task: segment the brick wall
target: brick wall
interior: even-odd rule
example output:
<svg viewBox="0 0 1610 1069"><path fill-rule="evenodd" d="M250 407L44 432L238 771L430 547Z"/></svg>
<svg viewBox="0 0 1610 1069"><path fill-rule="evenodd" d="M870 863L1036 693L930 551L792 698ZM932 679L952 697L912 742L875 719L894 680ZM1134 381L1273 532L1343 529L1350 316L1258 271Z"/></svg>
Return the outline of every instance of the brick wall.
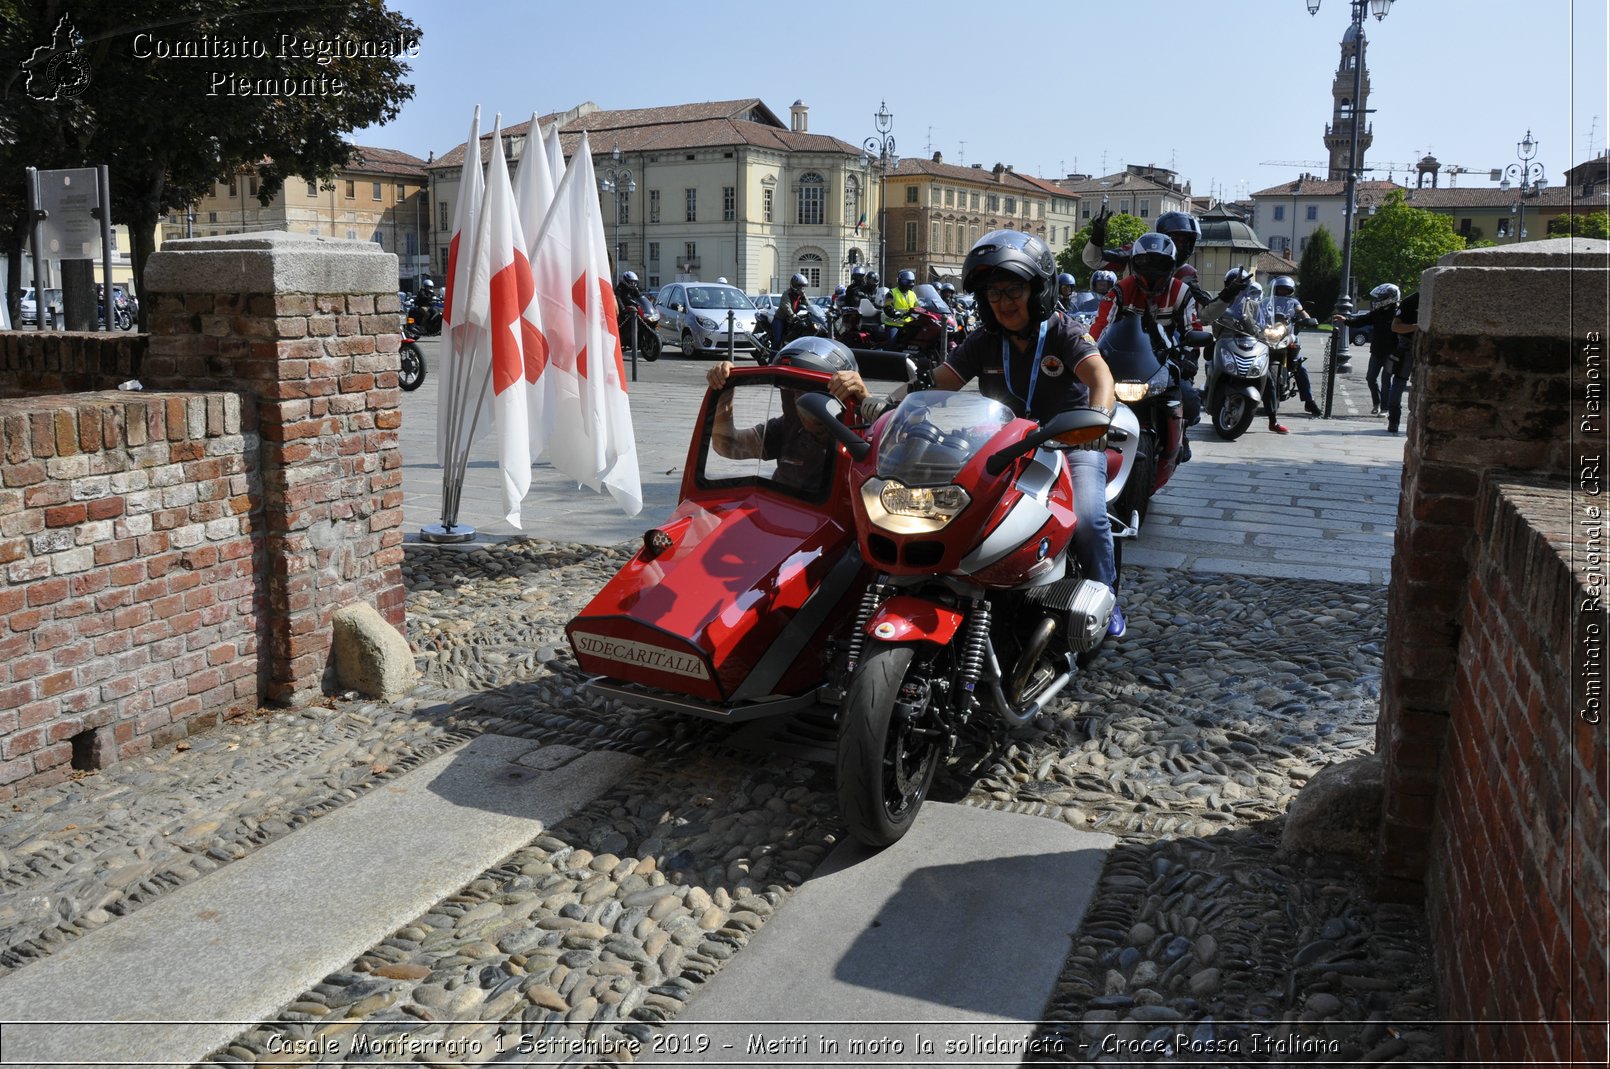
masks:
<svg viewBox="0 0 1610 1069"><path fill-rule="evenodd" d="M1574 610L1593 599L1584 573L1573 573L1570 561L1587 561L1584 533L1573 523L1569 485L1487 478L1482 486L1440 792L1436 802L1426 906L1435 934L1443 1013L1449 1019L1496 1023L1446 1031L1449 1056L1463 1063L1607 1064L1603 1025L1527 1025L1529 1021L1605 1021L1607 960L1606 801L1609 772L1603 728L1580 717L1572 694Z"/></svg>
<svg viewBox="0 0 1610 1069"><path fill-rule="evenodd" d="M146 345L146 335L123 332L75 333L50 331L0 332L0 397L10 397L114 389L121 383L138 378Z"/></svg>
<svg viewBox="0 0 1610 1069"><path fill-rule="evenodd" d="M304 704L328 690L332 613L343 605L365 600L399 628L403 620L401 477L396 258L367 243L268 233L171 242L149 259L144 287L152 334L0 333L0 398L0 447L6 452L0 478L0 799L171 741L261 703ZM137 375L144 392L106 389Z"/></svg>
<svg viewBox="0 0 1610 1069"><path fill-rule="evenodd" d="M181 381L192 388L240 390L255 402L261 441L263 528L266 553L263 612L275 625L265 633L266 701L304 705L326 691L333 677L329 648L334 610L357 601L370 602L392 624L401 628L406 606L402 581L401 396L397 380L401 339L395 258L366 243L268 233L171 243L152 257L144 290L151 336L141 375L147 385Z"/></svg>
<svg viewBox="0 0 1610 1069"><path fill-rule="evenodd" d="M92 768L172 742L257 704L258 617L254 603L256 436L236 395L112 392L0 401L0 442L4 451L0 488L0 799L63 779L74 766Z"/></svg>

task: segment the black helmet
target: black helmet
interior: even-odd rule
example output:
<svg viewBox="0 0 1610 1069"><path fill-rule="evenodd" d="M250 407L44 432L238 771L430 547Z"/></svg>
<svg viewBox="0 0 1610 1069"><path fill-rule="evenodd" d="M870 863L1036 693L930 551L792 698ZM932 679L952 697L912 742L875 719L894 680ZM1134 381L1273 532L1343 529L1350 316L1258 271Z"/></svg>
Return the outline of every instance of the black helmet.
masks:
<svg viewBox="0 0 1610 1069"><path fill-rule="evenodd" d="M1133 244L1129 264L1130 269L1148 291L1154 291L1171 277L1176 266L1176 248L1171 238L1164 234L1154 232L1140 235Z"/></svg>
<svg viewBox="0 0 1610 1069"><path fill-rule="evenodd" d="M826 372L851 371L858 370L856 361L850 349L841 342L828 338L815 336L796 339L783 347L776 355L772 362L773 366L787 366Z"/></svg>
<svg viewBox="0 0 1610 1069"><path fill-rule="evenodd" d="M1182 264L1190 257L1202 232L1197 218L1187 212L1171 211L1164 213L1158 217L1155 227L1156 232L1170 237L1175 246L1176 267Z"/></svg>
<svg viewBox="0 0 1610 1069"><path fill-rule="evenodd" d="M956 291L955 285L947 281L940 284L938 291L942 296L947 298L954 295Z"/></svg>
<svg viewBox="0 0 1610 1069"><path fill-rule="evenodd" d="M628 270L621 275L621 283L636 286L639 284L639 279L635 272Z"/></svg>
<svg viewBox="0 0 1610 1069"><path fill-rule="evenodd" d="M1274 278L1271 284L1275 296L1289 297L1294 295L1296 290L1296 282L1289 276L1282 275Z"/></svg>
<svg viewBox="0 0 1610 1069"><path fill-rule="evenodd" d="M852 284L857 280L863 278L867 273L866 269L863 265L857 264L852 268L850 273Z"/></svg>
<svg viewBox="0 0 1610 1069"><path fill-rule="evenodd" d="M897 276L897 286L901 288L907 288L915 285L916 281L916 276L914 271L908 269L900 270Z"/></svg>
<svg viewBox="0 0 1610 1069"><path fill-rule="evenodd" d="M790 288L794 290L802 290L806 288L808 284L808 280L804 274L796 272L792 276L790 280Z"/></svg>
<svg viewBox="0 0 1610 1069"><path fill-rule="evenodd" d="M868 271L865 277L867 285L876 288L880 286L881 281L878 272L874 271Z"/></svg>
<svg viewBox="0 0 1610 1069"><path fill-rule="evenodd" d="M1073 287L1077 284L1074 278L1069 272L1058 273L1056 281L1059 288L1064 287Z"/></svg>
<svg viewBox="0 0 1610 1069"><path fill-rule="evenodd" d="M1050 318L1055 309L1056 293L1051 283L1055 268L1054 258L1045 242L1037 237L1016 230L996 230L983 235L967 254L963 266L963 289L976 296L978 313L987 328L999 329L993 310L982 292L989 278L996 273L1005 273L1029 283L1028 307L1031 326Z"/></svg>

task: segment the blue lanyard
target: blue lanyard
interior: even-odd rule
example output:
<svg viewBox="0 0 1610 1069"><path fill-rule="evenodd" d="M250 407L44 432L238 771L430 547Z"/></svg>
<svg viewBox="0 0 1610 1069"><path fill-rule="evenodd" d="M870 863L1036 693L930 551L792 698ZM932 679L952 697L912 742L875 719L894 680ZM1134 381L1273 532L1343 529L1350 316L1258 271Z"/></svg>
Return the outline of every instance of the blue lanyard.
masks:
<svg viewBox="0 0 1610 1069"><path fill-rule="evenodd" d="M1006 338L1002 337L1002 365L1003 381L1008 392L1023 401L1026 413L1031 409L1039 372L1044 346L1050 320L1042 320L1029 381L1027 397L1021 397L1013 390L1010 383L1009 360L1011 353L1010 341Z"/></svg>

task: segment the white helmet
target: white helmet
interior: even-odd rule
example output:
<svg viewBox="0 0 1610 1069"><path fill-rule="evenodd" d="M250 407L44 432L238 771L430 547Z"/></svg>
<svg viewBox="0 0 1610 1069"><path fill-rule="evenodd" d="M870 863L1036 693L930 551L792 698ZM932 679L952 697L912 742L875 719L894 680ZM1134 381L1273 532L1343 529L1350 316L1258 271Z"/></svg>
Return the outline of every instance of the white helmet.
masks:
<svg viewBox="0 0 1610 1069"><path fill-rule="evenodd" d="M1382 307L1398 303L1400 299L1400 288L1394 284L1384 283L1371 290L1369 295L1372 302L1372 307Z"/></svg>

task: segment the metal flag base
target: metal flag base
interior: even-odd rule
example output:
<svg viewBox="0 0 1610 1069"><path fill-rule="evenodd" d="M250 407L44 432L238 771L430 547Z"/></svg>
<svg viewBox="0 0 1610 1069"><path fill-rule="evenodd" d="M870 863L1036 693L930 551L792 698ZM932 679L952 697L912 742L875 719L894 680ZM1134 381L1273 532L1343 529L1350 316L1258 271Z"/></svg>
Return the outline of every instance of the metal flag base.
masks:
<svg viewBox="0 0 1610 1069"><path fill-rule="evenodd" d="M473 527L463 524L431 524L421 528L420 537L423 542L446 544L466 542L474 539L476 532Z"/></svg>

